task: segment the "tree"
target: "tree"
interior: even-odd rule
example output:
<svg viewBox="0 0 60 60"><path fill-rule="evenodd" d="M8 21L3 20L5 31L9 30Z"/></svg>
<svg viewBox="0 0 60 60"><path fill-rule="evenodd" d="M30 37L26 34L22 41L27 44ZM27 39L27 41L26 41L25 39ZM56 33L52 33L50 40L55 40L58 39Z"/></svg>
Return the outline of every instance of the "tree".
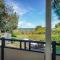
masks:
<svg viewBox="0 0 60 60"><path fill-rule="evenodd" d="M16 13L12 11L14 10L10 8L10 6L7 7L4 2L4 0L0 0L0 30L5 32L8 31L13 32L11 31L17 28L18 21L18 17Z"/></svg>
<svg viewBox="0 0 60 60"><path fill-rule="evenodd" d="M17 28L18 20L17 22L18 18L18 15L17 17L16 13L13 14L9 16L8 17L8 18L7 22L5 26L6 31L13 32L11 31Z"/></svg>
<svg viewBox="0 0 60 60"><path fill-rule="evenodd" d="M31 32L33 33L29 35L29 38L33 40L42 41L46 40L45 39L45 27L39 26L35 27L37 28L33 28L35 29Z"/></svg>
<svg viewBox="0 0 60 60"><path fill-rule="evenodd" d="M55 25L55 31L59 36L60 34L60 23L59 23Z"/></svg>
<svg viewBox="0 0 60 60"><path fill-rule="evenodd" d="M4 26L5 28L6 21L7 20L5 20L8 14L6 12L4 2L3 0L0 0L0 29L1 31L5 29Z"/></svg>
<svg viewBox="0 0 60 60"><path fill-rule="evenodd" d="M35 29L35 33L40 34L44 34L45 32L45 28L41 26L37 26Z"/></svg>
<svg viewBox="0 0 60 60"><path fill-rule="evenodd" d="M55 25L55 28L60 27L60 23L59 23Z"/></svg>
<svg viewBox="0 0 60 60"><path fill-rule="evenodd" d="M60 19L60 0L54 0L53 3L53 8L59 19Z"/></svg>

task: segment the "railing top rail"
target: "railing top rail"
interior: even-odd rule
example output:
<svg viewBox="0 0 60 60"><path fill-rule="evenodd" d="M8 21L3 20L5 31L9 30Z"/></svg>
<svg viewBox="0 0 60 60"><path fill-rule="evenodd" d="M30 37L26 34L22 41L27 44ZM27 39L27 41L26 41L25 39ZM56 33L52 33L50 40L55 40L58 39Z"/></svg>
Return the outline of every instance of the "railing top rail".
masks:
<svg viewBox="0 0 60 60"><path fill-rule="evenodd" d="M0 40L4 39L6 41L12 41L23 42L29 42L36 43L40 43L45 44L45 42L37 41L27 40L17 39L13 38L9 39L5 38L0 38Z"/></svg>
<svg viewBox="0 0 60 60"><path fill-rule="evenodd" d="M40 43L45 44L46 42L37 41L27 40L20 39L10 38L6 39L8 38L0 38L0 40L4 39L6 41L12 41L23 42L29 42L36 43ZM57 46L60 46L60 43L58 43L55 41ZM54 42L53 40L52 42Z"/></svg>
<svg viewBox="0 0 60 60"><path fill-rule="evenodd" d="M60 46L60 43L57 43L56 41L52 41L52 44L54 42L56 44L54 45Z"/></svg>
<svg viewBox="0 0 60 60"><path fill-rule="evenodd" d="M60 43L56 43L57 46L60 46Z"/></svg>

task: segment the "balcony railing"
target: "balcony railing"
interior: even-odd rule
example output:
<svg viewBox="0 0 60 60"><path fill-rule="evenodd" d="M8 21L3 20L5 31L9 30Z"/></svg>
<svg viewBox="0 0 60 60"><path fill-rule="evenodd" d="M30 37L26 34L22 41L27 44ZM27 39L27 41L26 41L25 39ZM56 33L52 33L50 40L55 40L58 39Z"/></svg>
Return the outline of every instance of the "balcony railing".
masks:
<svg viewBox="0 0 60 60"><path fill-rule="evenodd" d="M24 40L16 39L12 39L0 38L1 42L1 60L4 60L4 48L8 48L20 50L30 51L35 52L44 53L45 44L46 42L35 41L29 40ZM56 46L60 46L60 43L56 43L54 40L52 43L52 60L56 60L56 55L60 55L60 54L56 54ZM8 46L7 47L5 42L7 41L12 42L12 41L17 42L19 42L19 48L12 47ZM24 47L23 49L22 47L22 41L24 44L23 43ZM27 48L27 44L28 42L28 46Z"/></svg>

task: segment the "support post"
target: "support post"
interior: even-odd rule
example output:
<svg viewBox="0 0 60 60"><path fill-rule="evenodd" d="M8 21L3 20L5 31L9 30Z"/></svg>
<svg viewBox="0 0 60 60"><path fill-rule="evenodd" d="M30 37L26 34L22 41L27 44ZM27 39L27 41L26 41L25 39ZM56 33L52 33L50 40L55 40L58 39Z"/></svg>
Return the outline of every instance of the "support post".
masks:
<svg viewBox="0 0 60 60"><path fill-rule="evenodd" d="M46 40L45 53L45 60L52 60L52 56L51 43L51 0L46 0Z"/></svg>

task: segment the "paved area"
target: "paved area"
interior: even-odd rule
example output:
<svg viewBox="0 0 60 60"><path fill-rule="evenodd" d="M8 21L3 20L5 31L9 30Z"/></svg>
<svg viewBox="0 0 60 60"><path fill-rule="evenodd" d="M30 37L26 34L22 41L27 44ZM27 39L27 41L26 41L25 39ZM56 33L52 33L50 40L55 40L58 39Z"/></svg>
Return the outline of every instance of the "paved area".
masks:
<svg viewBox="0 0 60 60"><path fill-rule="evenodd" d="M6 48L5 51L5 60L44 60L44 54L42 53L33 52L25 51L18 50L10 49ZM1 50L0 52L1 53ZM1 58L1 55L0 56ZM1 59L0 58L0 60L1 60Z"/></svg>
<svg viewBox="0 0 60 60"><path fill-rule="evenodd" d="M17 50L5 48L5 58L4 56L5 60L44 60L44 53L31 52L27 51ZM56 60L60 60L60 56L56 56ZM1 60L1 48L0 50L0 60Z"/></svg>

